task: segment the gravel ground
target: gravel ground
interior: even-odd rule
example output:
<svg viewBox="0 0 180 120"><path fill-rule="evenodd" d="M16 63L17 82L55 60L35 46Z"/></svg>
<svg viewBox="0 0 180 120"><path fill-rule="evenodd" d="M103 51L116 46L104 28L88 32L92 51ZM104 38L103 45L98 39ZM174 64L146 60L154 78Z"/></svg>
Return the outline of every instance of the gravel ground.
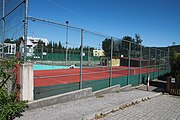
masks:
<svg viewBox="0 0 180 120"><path fill-rule="evenodd" d="M14 119L16 120L81 120L89 115L94 115L99 112L103 111L109 108L115 107L119 105L127 102L136 99L152 95L156 94L157 93L138 90L132 90L134 91L123 92L107 94L100 97L92 97L84 99L73 101L65 103L58 104L50 106L27 111L23 113L23 116L19 118Z"/></svg>

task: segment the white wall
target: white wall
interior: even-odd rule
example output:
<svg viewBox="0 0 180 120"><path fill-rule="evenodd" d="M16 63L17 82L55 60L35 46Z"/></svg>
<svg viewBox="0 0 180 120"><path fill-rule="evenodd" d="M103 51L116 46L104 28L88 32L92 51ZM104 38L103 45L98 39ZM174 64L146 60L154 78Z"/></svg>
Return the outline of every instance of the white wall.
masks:
<svg viewBox="0 0 180 120"><path fill-rule="evenodd" d="M20 87L21 85L20 94L20 99L23 100L33 101L34 99L34 92L33 94L34 86L34 77L33 68L33 64L31 63L23 63L25 64L21 64L20 71Z"/></svg>

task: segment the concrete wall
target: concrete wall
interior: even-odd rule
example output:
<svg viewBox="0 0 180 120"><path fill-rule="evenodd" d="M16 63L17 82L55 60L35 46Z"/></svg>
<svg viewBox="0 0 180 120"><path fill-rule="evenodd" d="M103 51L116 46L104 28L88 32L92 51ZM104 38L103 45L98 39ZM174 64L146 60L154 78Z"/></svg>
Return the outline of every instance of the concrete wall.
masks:
<svg viewBox="0 0 180 120"><path fill-rule="evenodd" d="M20 69L20 88L21 86L20 93L20 99L23 100L33 101L34 99L34 92L33 94L34 86L34 77L33 68L33 64L31 63L23 63L25 64L21 64Z"/></svg>
<svg viewBox="0 0 180 120"><path fill-rule="evenodd" d="M94 95L96 96L104 94L112 93L118 91L120 91L120 85L118 85L120 84L116 85L106 88L93 92Z"/></svg>
<svg viewBox="0 0 180 120"><path fill-rule="evenodd" d="M79 90L66 93L50 97L48 97L41 99L30 102L29 103L29 109L31 109L47 106L54 105L54 104L67 102L75 100L89 97L93 96L92 92L92 88L85 88L87 89L83 89Z"/></svg>

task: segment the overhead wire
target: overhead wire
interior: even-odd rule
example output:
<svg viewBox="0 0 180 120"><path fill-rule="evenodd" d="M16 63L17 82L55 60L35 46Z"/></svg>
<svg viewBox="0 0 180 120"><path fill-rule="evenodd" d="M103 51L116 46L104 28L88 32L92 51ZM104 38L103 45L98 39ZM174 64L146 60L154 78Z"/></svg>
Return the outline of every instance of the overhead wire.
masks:
<svg viewBox="0 0 180 120"><path fill-rule="evenodd" d="M74 11L59 4L51 0L46 0L49 2L54 5L67 11L82 18L88 20L90 22L92 22L99 25L107 28L106 26L99 23L94 20L91 19L81 14ZM103 36L108 36L110 35L105 35L101 33L97 32L93 32L91 31L85 30L86 32L95 34Z"/></svg>

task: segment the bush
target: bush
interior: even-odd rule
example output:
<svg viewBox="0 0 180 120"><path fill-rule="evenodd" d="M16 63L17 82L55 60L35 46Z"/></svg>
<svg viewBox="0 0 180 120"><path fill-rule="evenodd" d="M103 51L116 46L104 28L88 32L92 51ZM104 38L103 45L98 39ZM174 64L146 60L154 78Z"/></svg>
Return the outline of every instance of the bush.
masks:
<svg viewBox="0 0 180 120"><path fill-rule="evenodd" d="M0 89L0 106L1 104L0 109L0 120L11 120L18 116L20 117L22 112L23 112L26 106L26 102L24 101L17 101L16 98L16 94L12 95L14 94L8 95L7 90L5 90L1 88Z"/></svg>
<svg viewBox="0 0 180 120"><path fill-rule="evenodd" d="M1 60L0 63L0 120L11 120L18 116L20 116L23 111L25 110L26 106L26 101L20 101L16 99L17 97L17 89L15 83L16 85L16 80L14 76L13 69L16 65L18 61L14 60L15 59L12 59L8 60ZM15 86L10 89L9 91L9 88L10 86ZM8 83L11 83L11 85L8 85Z"/></svg>
<svg viewBox="0 0 180 120"><path fill-rule="evenodd" d="M170 63L173 77L175 77L175 78L180 80L180 54L177 53L173 50L170 55Z"/></svg>

